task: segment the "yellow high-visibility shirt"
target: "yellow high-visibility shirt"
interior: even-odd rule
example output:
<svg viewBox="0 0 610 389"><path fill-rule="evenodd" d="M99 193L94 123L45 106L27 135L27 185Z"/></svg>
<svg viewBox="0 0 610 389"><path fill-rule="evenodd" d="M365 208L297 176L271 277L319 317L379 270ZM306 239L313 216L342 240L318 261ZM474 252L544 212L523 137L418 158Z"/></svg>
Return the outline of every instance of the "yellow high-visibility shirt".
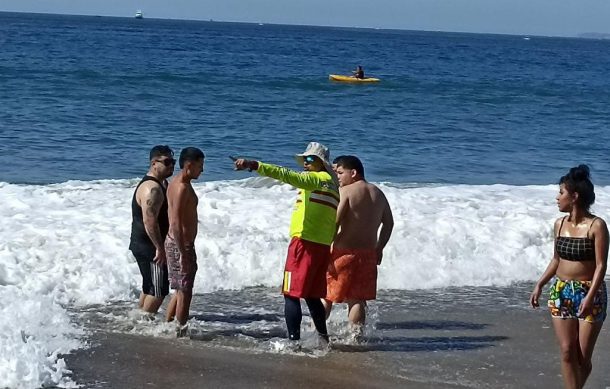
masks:
<svg viewBox="0 0 610 389"><path fill-rule="evenodd" d="M339 202L339 194L337 186L328 172L324 171L316 172L297 172L280 166L258 162L258 173L263 176L270 177L298 188L298 195L292 215L290 227L290 237L298 237L305 240L322 244L330 245L334 238L336 230L336 213Z"/></svg>

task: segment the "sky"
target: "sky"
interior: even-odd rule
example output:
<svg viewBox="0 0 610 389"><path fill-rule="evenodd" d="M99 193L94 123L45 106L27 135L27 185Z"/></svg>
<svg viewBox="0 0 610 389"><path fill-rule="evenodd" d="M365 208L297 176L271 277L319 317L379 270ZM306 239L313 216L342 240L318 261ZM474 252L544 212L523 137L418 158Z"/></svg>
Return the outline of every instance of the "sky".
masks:
<svg viewBox="0 0 610 389"><path fill-rule="evenodd" d="M402 29L415 30L513 34L556 36L575 36L579 34L593 32L610 34L610 0L386 0L170 0L0 0L0 11L29 12L133 17L136 10L141 9L145 18L163 18L289 24Z"/></svg>

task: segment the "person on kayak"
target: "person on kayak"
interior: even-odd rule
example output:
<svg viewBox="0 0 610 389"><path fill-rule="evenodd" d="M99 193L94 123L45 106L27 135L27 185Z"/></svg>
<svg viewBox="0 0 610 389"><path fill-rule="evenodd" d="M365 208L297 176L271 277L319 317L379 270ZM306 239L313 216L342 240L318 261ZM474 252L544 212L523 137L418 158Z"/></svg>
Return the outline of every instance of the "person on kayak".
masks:
<svg viewBox="0 0 610 389"><path fill-rule="evenodd" d="M358 65L357 69L351 72L353 73L353 77L360 79L364 79L364 71L362 67L363 66Z"/></svg>

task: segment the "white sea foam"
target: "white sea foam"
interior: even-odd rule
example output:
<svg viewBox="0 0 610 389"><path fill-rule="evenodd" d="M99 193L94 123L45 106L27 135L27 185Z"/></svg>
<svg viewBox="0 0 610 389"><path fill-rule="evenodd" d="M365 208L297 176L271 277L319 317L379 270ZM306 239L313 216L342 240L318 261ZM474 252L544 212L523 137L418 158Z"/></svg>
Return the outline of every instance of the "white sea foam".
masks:
<svg viewBox="0 0 610 389"><path fill-rule="evenodd" d="M0 387L34 388L47 383L71 385L65 378L66 367L57 355L83 346L79 338L83 331L70 321L66 305L102 304L114 300L134 299L140 283L138 268L128 250L131 196L137 180L109 180L88 182L71 182L42 186L0 184L0 300L2 304L0 312ZM558 213L555 203L556 186L415 186L403 187L380 183L391 204L396 222L393 235L385 251L379 275L379 288L410 289L468 285L503 285L537 278L548 263L552 250L552 224ZM200 268L195 286L196 293L261 285L275 287L279 285L288 241L287 231L296 193L292 188L261 177L243 180L196 183L195 188L200 198L199 236L196 245ZM610 215L610 187L597 187L596 213L607 220Z"/></svg>
<svg viewBox="0 0 610 389"><path fill-rule="evenodd" d="M77 338L84 332L72 323L65 310L55 302L53 296L36 294L30 291L20 290L18 286L1 284L0 289L0 299L2 303L0 310L0 375L0 387L17 388L37 388L43 385L56 385L62 387L75 387L74 383L64 375L69 372L63 358L59 356L83 345Z"/></svg>

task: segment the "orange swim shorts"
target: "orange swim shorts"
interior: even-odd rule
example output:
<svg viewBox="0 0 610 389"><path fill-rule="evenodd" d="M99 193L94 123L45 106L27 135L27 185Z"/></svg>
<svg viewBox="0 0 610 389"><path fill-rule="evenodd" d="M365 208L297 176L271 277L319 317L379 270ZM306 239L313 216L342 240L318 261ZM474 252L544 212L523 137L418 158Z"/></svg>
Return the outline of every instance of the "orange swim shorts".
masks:
<svg viewBox="0 0 610 389"><path fill-rule="evenodd" d="M348 300L373 300L376 298L377 278L377 255L375 249L334 249L331 255L331 262L328 268L326 277L327 281L327 292L326 299L335 303L345 302Z"/></svg>

